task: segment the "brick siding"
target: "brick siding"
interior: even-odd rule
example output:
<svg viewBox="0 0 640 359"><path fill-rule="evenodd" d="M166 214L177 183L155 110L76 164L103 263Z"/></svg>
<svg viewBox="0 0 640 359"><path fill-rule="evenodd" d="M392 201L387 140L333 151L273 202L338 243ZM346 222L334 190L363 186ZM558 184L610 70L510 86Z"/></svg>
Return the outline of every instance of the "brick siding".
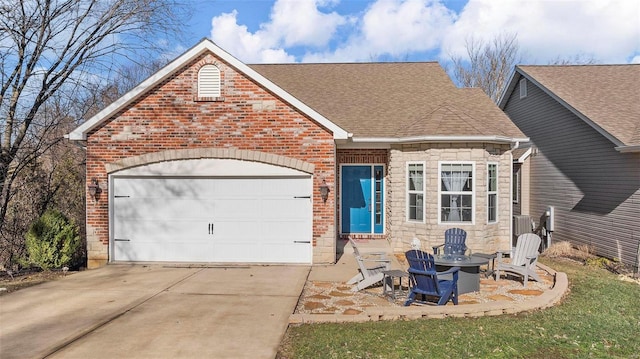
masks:
<svg viewBox="0 0 640 359"><path fill-rule="evenodd" d="M248 153L274 154L278 165L295 168L307 162L313 170L313 263L330 263L335 261L335 248L336 228L334 224L335 201L332 195L326 203L321 200L318 188L324 178L332 190L335 186L336 150L331 132L244 76L228 64L210 54L204 54L187 65L90 133L87 140L87 179L98 179L102 191L96 201L87 195L87 233L89 268L103 265L109 258L108 172L126 167L128 163L138 166L140 161L130 161L131 158L156 158L153 154L161 152L196 149L191 157L200 159L205 148L212 158L221 157L266 162L263 157L246 158ZM197 97L197 71L204 64L216 64L221 71L222 96L209 101ZM191 158L187 150L181 158Z"/></svg>

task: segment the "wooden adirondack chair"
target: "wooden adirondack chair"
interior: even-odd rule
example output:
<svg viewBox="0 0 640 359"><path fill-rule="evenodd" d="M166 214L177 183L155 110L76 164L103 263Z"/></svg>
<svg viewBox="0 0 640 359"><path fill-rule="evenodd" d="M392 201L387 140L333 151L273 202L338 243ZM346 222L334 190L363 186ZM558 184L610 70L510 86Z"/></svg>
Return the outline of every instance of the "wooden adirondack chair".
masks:
<svg viewBox="0 0 640 359"><path fill-rule="evenodd" d="M437 246L432 246L434 255L438 255L440 247L443 247L443 251L444 255L465 255L467 248L465 243L467 235L466 231L462 229L458 228L450 228L445 231L445 243Z"/></svg>
<svg viewBox="0 0 640 359"><path fill-rule="evenodd" d="M518 237L514 254L510 264L502 262L502 252L497 252L497 263L495 273L495 280L500 279L500 271L509 272L523 276L524 287L526 288L529 277L539 282L541 280L535 270L537 261L539 254L539 249L541 242L541 238L537 235L533 233L525 233Z"/></svg>
<svg viewBox="0 0 640 359"><path fill-rule="evenodd" d="M436 272L434 257L430 254L417 250L411 250L404 253L409 264L409 271L410 292L404 305L408 306L415 301L423 303L429 302L429 299L435 299L438 305L445 305L450 299L456 306L458 303L458 288L457 286L459 267L453 267L444 272ZM438 276L446 275L452 273L452 280L448 280L438 279ZM416 295L421 295L422 300L416 300Z"/></svg>
<svg viewBox="0 0 640 359"><path fill-rule="evenodd" d="M384 276L383 272L391 269L391 259L387 257L385 252L361 252L353 241L350 239L350 244L352 245L356 261L360 272L350 279L346 284L356 284L352 289L352 291L359 291L382 281Z"/></svg>

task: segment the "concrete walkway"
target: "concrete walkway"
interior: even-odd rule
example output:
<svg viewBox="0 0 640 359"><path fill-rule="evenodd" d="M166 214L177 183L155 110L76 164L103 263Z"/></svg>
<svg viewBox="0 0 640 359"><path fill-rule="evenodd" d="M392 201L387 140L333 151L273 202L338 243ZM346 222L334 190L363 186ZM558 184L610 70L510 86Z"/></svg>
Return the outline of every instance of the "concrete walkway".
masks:
<svg viewBox="0 0 640 359"><path fill-rule="evenodd" d="M309 272L309 266L293 266L174 267L158 265L110 265L103 268L74 274L66 278L25 289L0 298L0 357L5 358L158 358L181 358L204 357L227 358L274 358Z"/></svg>

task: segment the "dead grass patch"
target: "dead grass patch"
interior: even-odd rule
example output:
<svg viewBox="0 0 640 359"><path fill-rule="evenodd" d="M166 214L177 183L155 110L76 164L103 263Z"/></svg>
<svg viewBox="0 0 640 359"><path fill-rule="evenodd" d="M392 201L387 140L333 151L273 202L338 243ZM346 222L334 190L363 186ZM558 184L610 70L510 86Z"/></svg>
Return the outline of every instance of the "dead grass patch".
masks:
<svg viewBox="0 0 640 359"><path fill-rule="evenodd" d="M569 242L565 241L561 241L552 244L551 247L544 251L542 256L550 258L562 259L562 258L572 260L594 267L604 268L613 273L627 277L633 281L638 281L638 277L633 275L633 271L622 263L617 259L611 259L597 256L592 246L586 245L581 245L575 246Z"/></svg>
<svg viewBox="0 0 640 359"><path fill-rule="evenodd" d="M570 242L564 241L553 243L548 249L544 251L543 256L551 258L562 258L560 257L568 258L584 262L588 260L596 257L593 253L593 248L587 245L582 245L575 247Z"/></svg>

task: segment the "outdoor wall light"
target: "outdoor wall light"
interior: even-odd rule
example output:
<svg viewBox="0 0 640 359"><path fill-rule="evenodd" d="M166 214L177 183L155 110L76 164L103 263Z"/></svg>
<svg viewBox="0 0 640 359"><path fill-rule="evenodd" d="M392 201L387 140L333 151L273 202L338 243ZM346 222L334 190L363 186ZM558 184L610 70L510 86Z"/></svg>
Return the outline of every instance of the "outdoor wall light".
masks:
<svg viewBox="0 0 640 359"><path fill-rule="evenodd" d="M327 185L325 180L323 179L322 183L319 187L320 192L322 200L326 203L330 190L329 186Z"/></svg>
<svg viewBox="0 0 640 359"><path fill-rule="evenodd" d="M88 190L91 197L95 200L97 200L98 195L100 194L102 190L101 189L99 186L98 180L95 178L93 178L91 182L92 183L88 185Z"/></svg>

